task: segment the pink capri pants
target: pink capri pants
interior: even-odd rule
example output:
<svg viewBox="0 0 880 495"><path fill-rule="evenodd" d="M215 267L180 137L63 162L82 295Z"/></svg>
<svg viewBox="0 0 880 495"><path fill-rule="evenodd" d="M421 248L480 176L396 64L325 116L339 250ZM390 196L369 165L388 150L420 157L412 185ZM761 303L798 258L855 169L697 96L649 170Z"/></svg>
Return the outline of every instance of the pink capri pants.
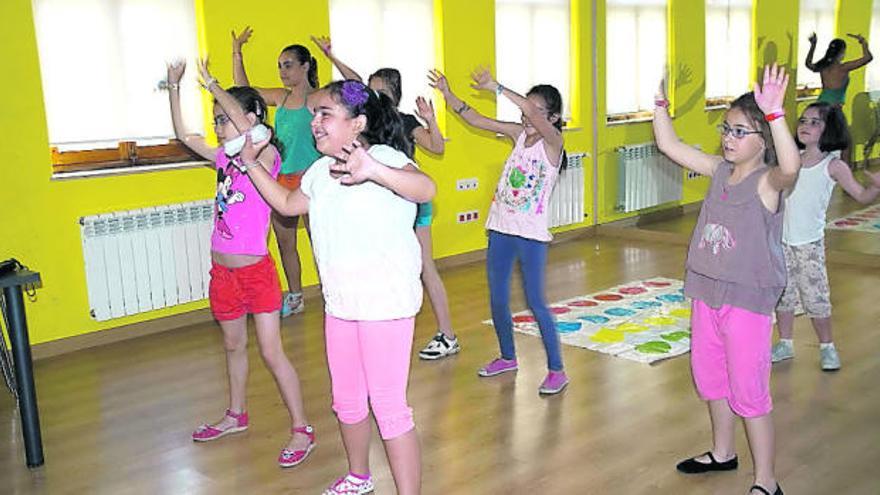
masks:
<svg viewBox="0 0 880 495"><path fill-rule="evenodd" d="M698 395L706 401L726 399L731 409L737 414L747 418L764 416L773 409L769 386L770 376L770 349L772 325L771 316L756 313L737 307L726 305L714 310L701 300L693 299L692 304L691 325L692 329L691 344L691 367Z"/></svg>
<svg viewBox="0 0 880 495"><path fill-rule="evenodd" d="M339 421L345 424L356 424L368 417L370 405L379 428L381 437L386 440L405 434L414 428L412 409L408 406L406 397L414 329L414 318L377 321L355 321L339 319L325 314L326 349L332 384L333 409L337 415Z"/></svg>

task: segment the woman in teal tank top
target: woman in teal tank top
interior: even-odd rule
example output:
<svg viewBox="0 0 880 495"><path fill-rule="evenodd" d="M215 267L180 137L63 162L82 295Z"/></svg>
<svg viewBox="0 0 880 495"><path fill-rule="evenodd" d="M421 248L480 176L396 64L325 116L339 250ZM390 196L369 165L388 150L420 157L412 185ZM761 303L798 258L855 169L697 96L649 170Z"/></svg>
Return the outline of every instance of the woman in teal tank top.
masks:
<svg viewBox="0 0 880 495"><path fill-rule="evenodd" d="M842 39L836 38L831 41L825 54L821 59L814 63L812 61L817 41L817 35L813 32L809 38L810 46L805 62L806 68L821 75L822 89L817 101L829 103L833 105L842 106L845 101L846 92L849 82L849 72L858 69L870 62L873 58L865 38L858 34L847 34L858 41L862 48L862 55L859 59L843 62L847 43Z"/></svg>
<svg viewBox="0 0 880 495"><path fill-rule="evenodd" d="M317 62L308 49L301 45L290 45L281 51L277 64L282 87L268 88L256 88L268 105L277 107L275 118L275 127L278 139L283 146L281 171L277 181L291 190L299 187L302 176L306 170L320 155L316 149L310 126L312 115L306 105L306 99L318 87ZM303 305L300 258L297 247L297 235L298 217L287 218L273 213L272 222L289 291L283 295L281 314L282 318L303 311ZM232 44L234 81L236 85L250 86L244 67L242 49L253 32L250 28L246 28L238 36L233 32ZM303 223L308 231L308 224L306 216Z"/></svg>

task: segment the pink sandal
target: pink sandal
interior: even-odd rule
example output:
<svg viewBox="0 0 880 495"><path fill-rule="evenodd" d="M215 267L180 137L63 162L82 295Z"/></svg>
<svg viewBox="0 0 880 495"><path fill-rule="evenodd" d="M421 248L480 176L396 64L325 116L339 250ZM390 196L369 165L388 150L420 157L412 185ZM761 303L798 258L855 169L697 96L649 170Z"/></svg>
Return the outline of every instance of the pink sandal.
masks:
<svg viewBox="0 0 880 495"><path fill-rule="evenodd" d="M192 437L193 441L200 442L204 442L216 440L226 435L244 431L248 429L248 415L246 411L239 414L234 413L228 409L225 412L225 416L236 420L236 425L222 430L211 425L205 424L201 425L193 432Z"/></svg>
<svg viewBox="0 0 880 495"><path fill-rule="evenodd" d="M290 430L292 434L300 433L308 436L309 442L305 449L295 451L287 448L282 449L278 459L278 464L283 468L287 468L296 466L304 461L316 446L314 430L310 424L302 427L295 427Z"/></svg>

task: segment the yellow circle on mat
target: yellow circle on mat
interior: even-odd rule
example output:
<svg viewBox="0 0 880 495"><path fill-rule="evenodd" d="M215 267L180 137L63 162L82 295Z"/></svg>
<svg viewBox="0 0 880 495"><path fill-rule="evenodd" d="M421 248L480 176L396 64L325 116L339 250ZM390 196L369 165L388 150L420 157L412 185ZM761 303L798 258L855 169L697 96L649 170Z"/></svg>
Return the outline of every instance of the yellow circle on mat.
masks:
<svg viewBox="0 0 880 495"><path fill-rule="evenodd" d="M613 343L620 342L624 341L624 333L616 330L606 328L602 328L590 337L592 341L603 343Z"/></svg>
<svg viewBox="0 0 880 495"><path fill-rule="evenodd" d="M647 326L638 324L631 322L626 322L617 326L616 330L620 332L642 332L647 330L650 328Z"/></svg>
<svg viewBox="0 0 880 495"><path fill-rule="evenodd" d="M684 318L688 318L691 314L691 310L688 308L679 308L671 311L670 310L670 315L677 317Z"/></svg>
<svg viewBox="0 0 880 495"><path fill-rule="evenodd" d="M676 318L665 316L660 316L656 317L647 318L644 320L646 324L653 325L662 326L674 324L678 321Z"/></svg>

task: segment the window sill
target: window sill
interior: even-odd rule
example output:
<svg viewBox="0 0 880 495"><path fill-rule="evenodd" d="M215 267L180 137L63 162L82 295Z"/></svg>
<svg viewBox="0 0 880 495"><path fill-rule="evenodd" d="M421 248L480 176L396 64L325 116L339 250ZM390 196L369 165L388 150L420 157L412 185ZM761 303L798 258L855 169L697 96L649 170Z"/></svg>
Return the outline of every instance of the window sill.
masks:
<svg viewBox="0 0 880 495"><path fill-rule="evenodd" d="M821 88L805 87L800 87L796 89L796 101L806 101L814 99L818 97L821 92Z"/></svg>
<svg viewBox="0 0 880 495"><path fill-rule="evenodd" d="M606 116L606 126L616 126L630 124L649 122L653 121L653 111L635 111L637 112L632 112L617 114L611 114Z"/></svg>
<svg viewBox="0 0 880 495"><path fill-rule="evenodd" d="M124 166L109 168L102 168L90 170L81 170L57 171L52 174L51 180L69 180L86 178L119 176L168 170L182 170L209 166L212 162L206 161L189 161L173 163L165 163L149 165L142 165Z"/></svg>
<svg viewBox="0 0 880 495"><path fill-rule="evenodd" d="M710 97L706 99L705 106L705 111L726 110L735 99L735 97L729 96L721 96L719 97Z"/></svg>

